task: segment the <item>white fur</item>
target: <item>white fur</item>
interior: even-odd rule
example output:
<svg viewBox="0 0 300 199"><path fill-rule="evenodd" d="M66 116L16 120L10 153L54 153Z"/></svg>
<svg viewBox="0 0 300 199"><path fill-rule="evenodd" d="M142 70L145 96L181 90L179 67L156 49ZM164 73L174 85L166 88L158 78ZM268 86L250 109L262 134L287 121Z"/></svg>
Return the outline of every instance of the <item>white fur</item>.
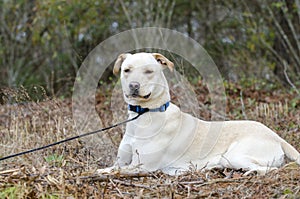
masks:
<svg viewBox="0 0 300 199"><path fill-rule="evenodd" d="M136 120L127 124L125 133L118 150L117 160L113 167L98 170L99 173L104 173L119 169L126 171L152 171L161 170L166 173L174 175L188 170L192 166L197 169L226 168L238 169L242 168L250 172L255 171L262 174L280 167L284 162L284 157L287 156L290 160L295 161L300 165L300 154L289 144L270 129L261 123L252 121L239 121L209 122L200 120L188 114L181 112L177 106L171 103L166 112L148 112L141 116ZM172 70L174 64L162 55L157 53L152 54L148 53L138 53L136 54L123 54L119 56L114 68L114 73L118 73L121 69L121 82L125 101L129 104L142 106L144 108L155 108L159 107L170 100L168 84L162 71L167 67ZM140 95L145 96L151 93L150 97L146 99L139 97L130 97L129 83L133 81L141 84ZM129 111L129 118L136 116L136 113ZM126 72L123 70L130 68L130 72Z"/></svg>

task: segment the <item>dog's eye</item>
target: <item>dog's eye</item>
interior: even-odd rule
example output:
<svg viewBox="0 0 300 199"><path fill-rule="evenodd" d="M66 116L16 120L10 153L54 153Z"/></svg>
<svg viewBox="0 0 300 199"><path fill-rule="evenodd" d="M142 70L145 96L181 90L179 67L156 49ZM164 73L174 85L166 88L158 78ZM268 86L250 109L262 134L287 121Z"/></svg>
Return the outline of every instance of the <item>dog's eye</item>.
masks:
<svg viewBox="0 0 300 199"><path fill-rule="evenodd" d="M147 70L143 73L148 74L152 74L153 72L153 70Z"/></svg>
<svg viewBox="0 0 300 199"><path fill-rule="evenodd" d="M130 71L130 69L124 69L125 74L126 73L129 73Z"/></svg>

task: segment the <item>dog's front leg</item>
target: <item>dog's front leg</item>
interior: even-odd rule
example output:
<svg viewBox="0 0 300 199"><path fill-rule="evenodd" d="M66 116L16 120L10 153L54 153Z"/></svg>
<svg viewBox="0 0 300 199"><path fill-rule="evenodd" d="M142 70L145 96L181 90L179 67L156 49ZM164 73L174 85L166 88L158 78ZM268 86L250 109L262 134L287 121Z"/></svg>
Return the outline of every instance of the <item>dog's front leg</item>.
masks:
<svg viewBox="0 0 300 199"><path fill-rule="evenodd" d="M118 151L117 158L116 162L114 166L121 167L128 165L132 162L132 148L130 144L126 143L125 143L122 141L119 147Z"/></svg>
<svg viewBox="0 0 300 199"><path fill-rule="evenodd" d="M132 151L131 147L127 142L126 144L125 139L123 139L120 145L118 150L117 159L113 166L102 169L98 169L97 172L99 174L112 174L115 172L120 172L118 171L124 167L126 167L131 164L132 158Z"/></svg>

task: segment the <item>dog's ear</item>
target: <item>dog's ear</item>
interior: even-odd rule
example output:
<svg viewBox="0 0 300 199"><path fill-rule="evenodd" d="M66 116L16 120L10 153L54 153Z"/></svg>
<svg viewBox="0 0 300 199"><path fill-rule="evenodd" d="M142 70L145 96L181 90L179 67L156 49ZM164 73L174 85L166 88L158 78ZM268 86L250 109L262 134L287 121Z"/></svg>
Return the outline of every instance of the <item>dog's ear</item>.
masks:
<svg viewBox="0 0 300 199"><path fill-rule="evenodd" d="M157 61L159 63L164 67L168 67L170 71L173 71L174 67L174 66L173 62L169 61L166 57L159 53L152 53L152 54Z"/></svg>
<svg viewBox="0 0 300 199"><path fill-rule="evenodd" d="M120 69L121 66L123 62L129 54L127 53L122 53L124 54L120 54L117 59L114 65L113 72L114 75L117 75L119 73Z"/></svg>

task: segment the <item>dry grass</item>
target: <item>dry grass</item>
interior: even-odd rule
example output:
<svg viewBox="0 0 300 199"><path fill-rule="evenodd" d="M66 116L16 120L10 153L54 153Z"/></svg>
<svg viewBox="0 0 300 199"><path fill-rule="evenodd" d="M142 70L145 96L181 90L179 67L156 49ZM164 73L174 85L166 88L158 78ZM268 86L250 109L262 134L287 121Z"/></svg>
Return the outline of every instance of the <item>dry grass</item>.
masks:
<svg viewBox="0 0 300 199"><path fill-rule="evenodd" d="M155 173L146 175L142 174L133 176L131 175L95 176L87 172L83 169L72 170L67 167L47 167L43 167L39 169L27 166L12 170L2 171L0 180L2 192L2 196L9 193L20 198L32 197L37 198L43 197L48 198L57 196L57 198L131 198L181 198L191 197L205 198L207 197L218 198L284 198L299 197L300 191L300 170L297 166L284 168L264 176L260 176L242 177L240 171L227 171L213 170L207 173L197 172L189 172L188 174L175 177L167 176L161 173Z"/></svg>
<svg viewBox="0 0 300 199"><path fill-rule="evenodd" d="M82 140L77 140L39 152L0 162L0 198L208 198L300 198L300 170L299 166L292 164L263 176L256 176L242 177L244 171L222 170L213 170L205 173L192 171L184 175L178 176L168 176L158 172L150 174L118 174L107 176L98 176L93 173L98 168L111 165L122 133L122 127L109 132L113 135L106 134L101 137L105 140L104 145L98 148L90 147ZM30 103L0 106L0 145L1 149L0 156L4 156L64 139L76 135L72 118L71 100L49 100L38 103ZM235 85L227 88L228 106L227 114L229 119L253 119L264 123L277 132L300 151L300 103L296 99L296 94L270 93L253 89L242 89ZM104 125L108 125L114 122L111 112L104 104L110 99L102 92L97 97L97 109ZM196 92L200 102L205 103L201 117L209 120L209 114L204 112L209 109L209 99L204 87L199 87Z"/></svg>

